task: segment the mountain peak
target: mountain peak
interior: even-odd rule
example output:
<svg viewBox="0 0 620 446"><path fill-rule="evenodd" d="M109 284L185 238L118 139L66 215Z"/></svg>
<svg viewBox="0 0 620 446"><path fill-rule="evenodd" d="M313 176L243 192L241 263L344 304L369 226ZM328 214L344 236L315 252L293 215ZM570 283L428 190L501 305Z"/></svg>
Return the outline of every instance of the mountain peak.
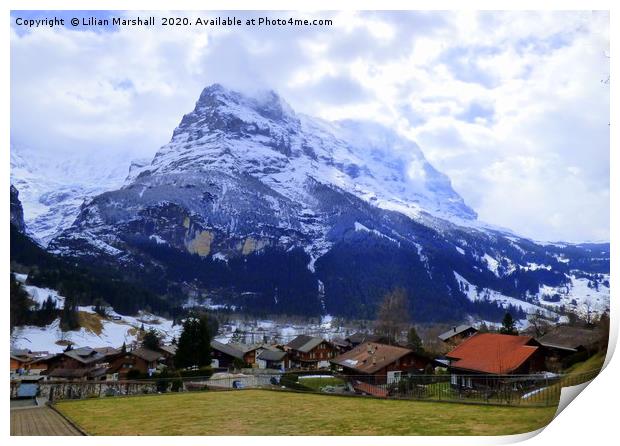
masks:
<svg viewBox="0 0 620 446"><path fill-rule="evenodd" d="M305 193L307 179L335 186L379 207L399 212L412 217L420 216L424 212L443 218L477 219L477 215L452 188L449 178L430 165L416 143L377 123L352 121L328 122L302 114L298 116L274 90L264 90L247 93L230 90L218 83L204 88L192 112L184 116L179 126L175 129L172 140L158 151L149 170L151 174L181 173L216 170L234 175L242 173L253 177L284 196L298 202Z"/></svg>
<svg viewBox="0 0 620 446"><path fill-rule="evenodd" d="M224 114L236 115L240 118L248 117L244 111L249 111L254 112L266 119L277 121L287 120L295 118L295 114L291 107L273 90L257 90L249 92L242 92L227 88L217 82L205 88L204 88L196 104L196 108L193 113L208 112L213 112L217 111Z"/></svg>

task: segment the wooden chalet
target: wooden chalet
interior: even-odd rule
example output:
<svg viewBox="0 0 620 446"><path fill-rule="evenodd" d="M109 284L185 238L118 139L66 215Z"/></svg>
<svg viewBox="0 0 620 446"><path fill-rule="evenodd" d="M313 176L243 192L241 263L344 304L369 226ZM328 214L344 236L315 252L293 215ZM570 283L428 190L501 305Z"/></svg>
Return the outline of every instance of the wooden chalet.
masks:
<svg viewBox="0 0 620 446"><path fill-rule="evenodd" d="M265 348L258 354L257 358L257 362L258 368L263 369L273 369L283 371L289 368L289 361L287 352L281 350L275 349L269 349Z"/></svg>
<svg viewBox="0 0 620 446"><path fill-rule="evenodd" d="M166 358L162 352L148 349L143 346L134 350L122 352L118 353L111 362L107 371L109 375L115 374L121 380L126 379L131 371L136 370L142 375L151 375L155 372L159 365L164 363Z"/></svg>
<svg viewBox="0 0 620 446"><path fill-rule="evenodd" d="M225 344L215 340L212 340L210 344L211 350L212 364L214 368L223 368L230 369L234 368L235 361L239 362L240 361L245 363L245 356L244 351L233 344Z"/></svg>
<svg viewBox="0 0 620 446"><path fill-rule="evenodd" d="M299 335L283 347L288 354L291 368L312 369L329 368L330 361L338 354L338 349L328 341L321 338L304 335Z"/></svg>
<svg viewBox="0 0 620 446"><path fill-rule="evenodd" d="M366 333L361 332L357 332L344 339L345 342L349 344L349 349L356 347L364 343L369 342L386 344L390 341L384 336Z"/></svg>
<svg viewBox="0 0 620 446"><path fill-rule="evenodd" d="M524 375L544 371L544 351L539 343L534 338L527 336L516 336L493 333L479 333L465 340L454 349L446 354L448 368L452 375L452 385L460 387L474 387L477 383L486 385L490 380L485 380L485 376Z"/></svg>
<svg viewBox="0 0 620 446"><path fill-rule="evenodd" d="M354 376L360 381L372 384L383 384L397 381L404 375L423 373L424 369L429 363L428 359L419 355L410 349L398 346L369 342L365 342L351 350L334 358L330 362L342 370L342 374Z"/></svg>
<svg viewBox="0 0 620 446"><path fill-rule="evenodd" d="M10 350L10 373L16 373L26 370L27 366L33 359L32 355L30 350L21 349L17 350Z"/></svg>
<svg viewBox="0 0 620 446"><path fill-rule="evenodd" d="M592 353L600 346L602 339L602 333L599 329L591 328L567 326L560 325L552 328L548 333L536 339L546 351L547 356L562 359L571 355L582 352Z"/></svg>
<svg viewBox="0 0 620 446"><path fill-rule="evenodd" d="M446 343L453 345L458 345L464 340L479 332L476 328L470 325L460 325L458 326L453 326L453 328L443 333L438 336L440 340Z"/></svg>

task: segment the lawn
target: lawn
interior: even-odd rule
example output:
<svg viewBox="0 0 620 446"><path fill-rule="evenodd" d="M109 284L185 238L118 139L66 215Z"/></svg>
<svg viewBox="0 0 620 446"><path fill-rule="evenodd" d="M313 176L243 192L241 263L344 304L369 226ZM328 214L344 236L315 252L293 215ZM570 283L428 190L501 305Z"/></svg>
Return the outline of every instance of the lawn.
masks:
<svg viewBox="0 0 620 446"><path fill-rule="evenodd" d="M564 373L576 375L582 373L586 373L592 371L599 371L601 370L606 356L606 352L599 352L586 360L586 361L575 364L568 369Z"/></svg>
<svg viewBox="0 0 620 446"><path fill-rule="evenodd" d="M92 435L504 435L528 432L545 426L555 415L556 407L536 408L506 407L390 400L257 390L204 392L78 400L57 403L58 409Z"/></svg>

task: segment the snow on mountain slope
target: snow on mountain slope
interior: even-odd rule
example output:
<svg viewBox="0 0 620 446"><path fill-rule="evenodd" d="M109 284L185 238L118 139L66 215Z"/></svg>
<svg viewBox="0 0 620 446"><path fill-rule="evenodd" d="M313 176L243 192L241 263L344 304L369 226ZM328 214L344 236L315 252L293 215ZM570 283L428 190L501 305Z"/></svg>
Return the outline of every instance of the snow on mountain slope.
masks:
<svg viewBox="0 0 620 446"><path fill-rule="evenodd" d="M119 265L140 272L148 285L167 289L171 282L182 287L191 282L207 295L243 309L310 314L320 312L351 317L373 318L378 299L395 284L408 288L418 319L429 320L456 318L475 313L501 319L506 305L525 312L542 306L541 287L564 287L575 277L585 278L601 291L601 309L605 307L604 275L609 273L609 245L542 245L482 223L452 188L449 179L431 166L415 143L374 123L348 121L331 123L295 113L281 98L271 91L250 98L216 84L204 89L193 111L183 116L169 143L159 149L150 163L135 162L123 187L100 194L83 207L74 223L51 241L50 249L57 254L115 267ZM484 291L484 298L468 298L454 273ZM574 286L572 296L587 291Z"/></svg>
<svg viewBox="0 0 620 446"><path fill-rule="evenodd" d="M157 152L149 170L155 175L201 170L222 169L226 171L248 173L289 199L307 201L305 186L308 179L336 186L381 208L395 210L414 217L423 212L446 218L476 219L476 214L452 188L450 180L431 166L415 143L376 123L354 121L328 122L305 115L297 115L275 92L266 92L257 98L247 97L216 84L203 91L193 112L184 116L171 141Z"/></svg>
<svg viewBox="0 0 620 446"><path fill-rule="evenodd" d="M78 214L82 204L100 193L120 186L127 173L127 162L121 158L111 159L104 156L71 154L71 156L59 156L25 148L17 144L11 144L11 184L17 188L24 210L24 217L28 233L45 245L58 233L70 226Z"/></svg>

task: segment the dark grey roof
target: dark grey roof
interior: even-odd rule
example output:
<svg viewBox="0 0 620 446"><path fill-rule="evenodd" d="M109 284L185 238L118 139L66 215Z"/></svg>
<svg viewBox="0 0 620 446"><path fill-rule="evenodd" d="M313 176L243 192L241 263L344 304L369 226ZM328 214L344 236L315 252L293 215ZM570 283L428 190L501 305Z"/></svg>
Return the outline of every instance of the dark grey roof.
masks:
<svg viewBox="0 0 620 446"><path fill-rule="evenodd" d="M263 350L258 356L257 359L268 361L279 361L283 360L286 355L286 352L282 351L267 350Z"/></svg>
<svg viewBox="0 0 620 446"><path fill-rule="evenodd" d="M65 351L63 354L72 358L84 364L92 363L103 360L106 356L105 354L101 353L94 349L89 347L81 347L73 350Z"/></svg>
<svg viewBox="0 0 620 446"><path fill-rule="evenodd" d="M235 347L231 344L224 344L216 340L212 340L210 345L212 349L219 351L225 354L233 357L239 359L243 359L244 353L241 349Z"/></svg>
<svg viewBox="0 0 620 446"><path fill-rule="evenodd" d="M31 354L30 350L26 349L11 349L10 354L11 356L16 357L29 357Z"/></svg>
<svg viewBox="0 0 620 446"><path fill-rule="evenodd" d="M61 368L57 368L50 371L47 375L51 378L69 378L67 379L76 378L81 378L89 374L90 369L83 368L73 369Z"/></svg>
<svg viewBox="0 0 620 446"><path fill-rule="evenodd" d="M108 347L99 347L94 349L96 351L106 356L112 356L117 354L120 353L121 349L120 348Z"/></svg>
<svg viewBox="0 0 620 446"><path fill-rule="evenodd" d="M331 343L337 346L342 347L347 347L351 344L345 340L341 338L332 338L331 341Z"/></svg>
<svg viewBox="0 0 620 446"><path fill-rule="evenodd" d="M299 335L286 345L291 349L306 353L310 351L324 341L322 338L305 335Z"/></svg>
<svg viewBox="0 0 620 446"><path fill-rule="evenodd" d="M347 337L345 340L353 344L360 344L366 342L379 342L382 340L382 336L360 332L357 332Z"/></svg>
<svg viewBox="0 0 620 446"><path fill-rule="evenodd" d="M473 330L477 332L478 330L474 327L470 325L466 325L464 324L462 325L456 326L449 330L443 333L438 336L442 341L445 341L449 339L454 336L458 335L468 330Z"/></svg>
<svg viewBox="0 0 620 446"><path fill-rule="evenodd" d="M175 355L177 348L177 346L175 345L162 345L158 348L164 352L171 355Z"/></svg>
<svg viewBox="0 0 620 446"><path fill-rule="evenodd" d="M557 326L536 340L543 346L568 350L575 350L581 347L587 348L592 346L600 340L602 333L599 329L591 329L579 327L563 326Z"/></svg>
<svg viewBox="0 0 620 446"><path fill-rule="evenodd" d="M157 360L162 357L161 353L142 347L137 349L130 352L131 354L144 360L148 362L152 362Z"/></svg>

